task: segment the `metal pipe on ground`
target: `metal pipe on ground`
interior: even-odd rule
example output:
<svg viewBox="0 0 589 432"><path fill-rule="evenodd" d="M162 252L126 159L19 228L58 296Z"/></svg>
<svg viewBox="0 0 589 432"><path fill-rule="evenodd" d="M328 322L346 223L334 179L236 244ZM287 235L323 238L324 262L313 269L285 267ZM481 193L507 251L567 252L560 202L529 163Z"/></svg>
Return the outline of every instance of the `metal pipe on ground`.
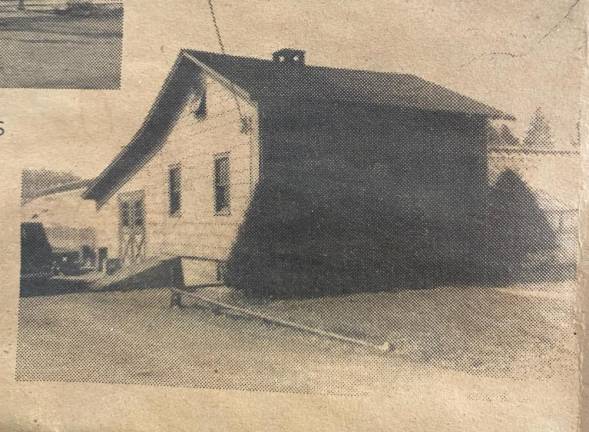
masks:
<svg viewBox="0 0 589 432"><path fill-rule="evenodd" d="M391 351L393 348L387 340L381 344L377 344L361 339L354 338L308 326L285 320L269 316L258 312L234 305L205 298L195 293L175 288L171 288L172 297L171 306L181 306L181 298L184 295L205 303L220 310L224 309L230 311L267 322L301 331L356 345L363 346L383 352Z"/></svg>

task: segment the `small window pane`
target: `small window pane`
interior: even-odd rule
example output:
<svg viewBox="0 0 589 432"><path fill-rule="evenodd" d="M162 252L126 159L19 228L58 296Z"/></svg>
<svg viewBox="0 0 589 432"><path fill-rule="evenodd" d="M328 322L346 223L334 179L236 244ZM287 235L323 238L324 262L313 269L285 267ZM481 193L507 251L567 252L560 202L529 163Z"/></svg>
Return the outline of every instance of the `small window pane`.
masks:
<svg viewBox="0 0 589 432"><path fill-rule="evenodd" d="M207 111L206 93L203 92L201 95L195 96L193 103L192 109L193 115L197 118L202 118L206 117Z"/></svg>
<svg viewBox="0 0 589 432"><path fill-rule="evenodd" d="M218 262L216 268L216 281L221 282L225 281L227 272L227 266L225 262Z"/></svg>
<svg viewBox="0 0 589 432"><path fill-rule="evenodd" d="M121 205L120 209L121 213L121 222L124 227L128 227L130 224L130 219L129 204L126 202L122 202Z"/></svg>
<svg viewBox="0 0 589 432"><path fill-rule="evenodd" d="M180 167L172 167L169 171L169 212L171 216L179 212L181 208L181 171Z"/></svg>
<svg viewBox="0 0 589 432"><path fill-rule="evenodd" d="M215 209L216 213L229 211L230 205L230 191L229 187L230 183L230 169L228 156L215 158L214 172L215 190Z"/></svg>
<svg viewBox="0 0 589 432"><path fill-rule="evenodd" d="M144 209L143 200L140 200L135 202L134 208L135 226L143 226L144 222Z"/></svg>
<svg viewBox="0 0 589 432"><path fill-rule="evenodd" d="M219 212L228 208L229 207L227 189L225 186L216 186L216 211Z"/></svg>
<svg viewBox="0 0 589 432"><path fill-rule="evenodd" d="M227 157L223 157L215 160L215 183L218 185L229 185L229 161Z"/></svg>

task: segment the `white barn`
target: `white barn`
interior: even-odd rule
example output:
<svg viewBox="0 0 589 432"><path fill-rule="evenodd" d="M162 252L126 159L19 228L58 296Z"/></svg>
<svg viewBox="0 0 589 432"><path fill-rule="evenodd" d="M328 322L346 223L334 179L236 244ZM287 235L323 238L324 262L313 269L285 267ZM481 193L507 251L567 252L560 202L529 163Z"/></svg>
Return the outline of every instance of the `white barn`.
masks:
<svg viewBox="0 0 589 432"><path fill-rule="evenodd" d="M414 224L415 212L443 227L458 222L467 227L470 215L483 208L480 202L486 183L485 131L488 118L511 119L507 114L413 75L339 69L307 65L303 50L281 49L268 60L187 50L182 51L156 102L136 135L86 191L84 197L97 202L99 223L97 230L97 244L126 267L157 256L181 259L186 284L226 282L235 288L249 290L272 289L280 295L310 288L323 292L357 284L357 274L362 274L364 286L390 280L381 276L380 268L399 269L390 262L406 262L405 255L416 243L421 249L428 239L415 242L408 238L418 230L405 230L403 239L391 228L393 219L404 226ZM446 242L438 241L439 250L467 250L455 235ZM405 278L413 277L410 270L395 273ZM374 248L376 238L385 246ZM391 234L390 242L381 239Z"/></svg>

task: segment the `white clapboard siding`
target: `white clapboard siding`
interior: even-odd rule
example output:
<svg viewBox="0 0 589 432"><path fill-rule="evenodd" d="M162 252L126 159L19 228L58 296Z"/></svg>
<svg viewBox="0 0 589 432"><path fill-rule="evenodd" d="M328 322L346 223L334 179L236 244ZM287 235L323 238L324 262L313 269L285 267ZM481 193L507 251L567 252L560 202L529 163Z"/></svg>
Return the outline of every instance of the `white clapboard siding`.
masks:
<svg viewBox="0 0 589 432"><path fill-rule="evenodd" d="M223 259L227 257L249 204L251 193L256 184L258 173L258 161L257 112L254 106L243 99L238 102L229 90L211 77L204 76L207 92L207 116L203 119L196 119L189 109L185 107L165 143L155 156L100 208L101 226L98 236L100 243L109 248L109 256L116 256L118 252L118 222L117 195L128 191L145 190L147 255L158 255L163 254ZM229 215L214 215L214 155L228 153L230 158L230 180L231 210ZM182 183L182 207L180 216L174 217L168 215L168 172L170 165L180 164ZM241 132L241 115L250 117L253 123L251 133Z"/></svg>

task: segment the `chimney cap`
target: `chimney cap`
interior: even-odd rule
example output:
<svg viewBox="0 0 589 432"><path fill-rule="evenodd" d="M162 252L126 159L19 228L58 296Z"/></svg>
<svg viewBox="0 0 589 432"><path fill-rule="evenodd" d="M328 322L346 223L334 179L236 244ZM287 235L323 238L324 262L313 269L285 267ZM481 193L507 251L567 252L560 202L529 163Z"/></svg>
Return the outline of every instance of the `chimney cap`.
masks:
<svg viewBox="0 0 589 432"><path fill-rule="evenodd" d="M273 61L278 63L289 64L296 64L305 65L305 52L304 50L288 48L284 48L279 50L278 50L273 53Z"/></svg>

